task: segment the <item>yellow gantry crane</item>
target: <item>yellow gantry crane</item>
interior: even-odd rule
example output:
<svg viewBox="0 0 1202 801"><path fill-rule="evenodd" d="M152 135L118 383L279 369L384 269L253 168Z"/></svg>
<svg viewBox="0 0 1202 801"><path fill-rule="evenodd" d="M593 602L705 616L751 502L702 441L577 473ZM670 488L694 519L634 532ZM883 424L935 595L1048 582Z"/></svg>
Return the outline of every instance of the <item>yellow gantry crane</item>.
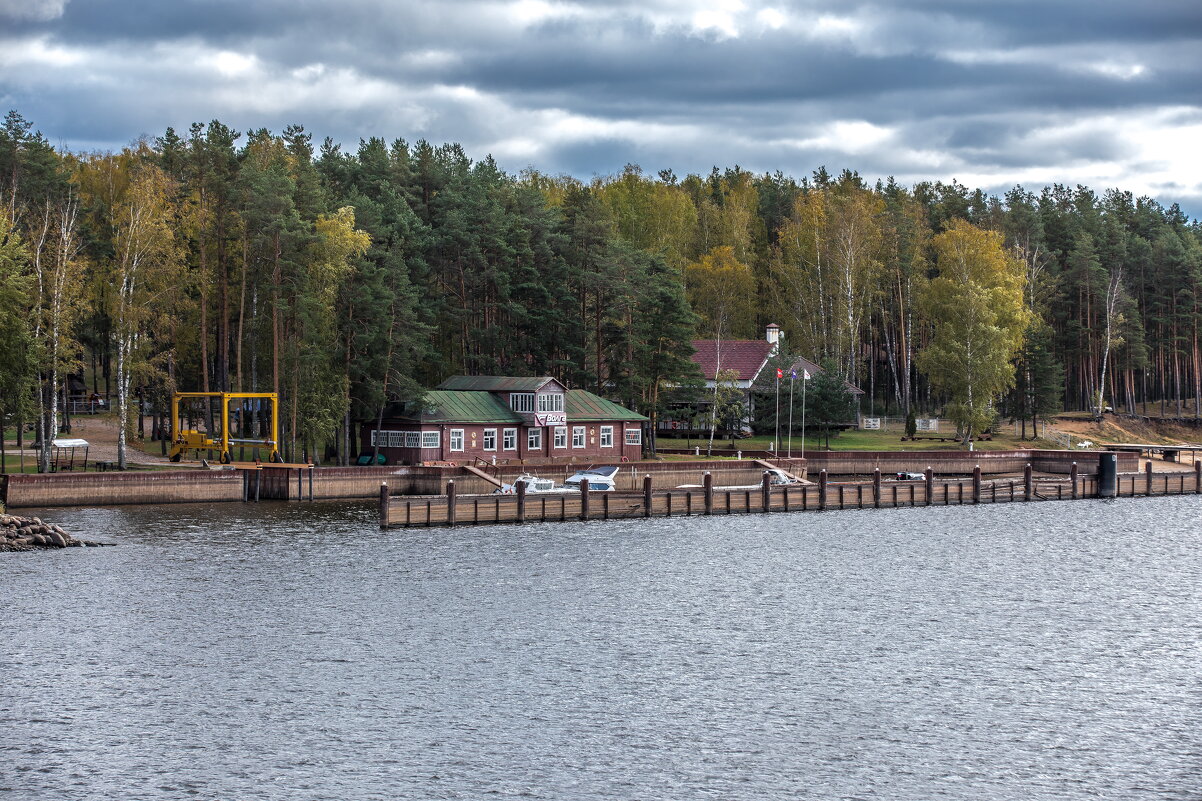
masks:
<svg viewBox="0 0 1202 801"><path fill-rule="evenodd" d="M199 459L201 451L216 452L221 463L228 464L232 461L231 446L262 448L267 451L267 462L282 462L278 447L279 425L277 393L183 392L173 394L171 413L172 446L169 452L170 460L178 462L188 451L195 451ZM214 419L216 432L181 427L181 405L203 399L206 406L204 415L188 415L190 427L201 419L208 419L209 405L215 399L219 401L219 429ZM254 438L231 436L235 432L251 429L266 422L262 401L270 404L270 427L267 438ZM231 403L236 403L236 407L231 411ZM247 400L261 402L248 404ZM234 424L231 430L231 416Z"/></svg>

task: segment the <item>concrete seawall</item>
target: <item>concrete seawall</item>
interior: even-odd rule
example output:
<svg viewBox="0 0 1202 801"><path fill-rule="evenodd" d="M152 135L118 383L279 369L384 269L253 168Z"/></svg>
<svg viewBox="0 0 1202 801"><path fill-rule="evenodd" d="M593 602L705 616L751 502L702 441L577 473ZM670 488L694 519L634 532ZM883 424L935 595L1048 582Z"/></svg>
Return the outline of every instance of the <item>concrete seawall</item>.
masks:
<svg viewBox="0 0 1202 801"><path fill-rule="evenodd" d="M4 502L10 507L77 506L242 501L244 489L242 476L235 471L178 470L180 471L30 474L14 474L6 477Z"/></svg>

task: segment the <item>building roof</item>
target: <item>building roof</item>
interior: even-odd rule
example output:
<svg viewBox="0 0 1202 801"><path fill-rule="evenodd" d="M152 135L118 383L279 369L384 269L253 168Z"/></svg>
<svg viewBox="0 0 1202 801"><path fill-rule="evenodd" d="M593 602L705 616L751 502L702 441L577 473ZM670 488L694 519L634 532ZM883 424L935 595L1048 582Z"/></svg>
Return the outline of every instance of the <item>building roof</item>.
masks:
<svg viewBox="0 0 1202 801"><path fill-rule="evenodd" d="M808 372L811 377L826 372L823 368L815 363L803 357L797 357L791 366L786 369L786 378L789 370L796 371L799 380L803 375L803 371ZM863 390L845 379L844 385L848 392L854 395L862 395L866 394Z"/></svg>
<svg viewBox="0 0 1202 801"><path fill-rule="evenodd" d="M447 377L437 388L443 390L502 392L535 392L552 382L559 384L553 377L545 376L522 377L518 376L460 376Z"/></svg>
<svg viewBox="0 0 1202 801"><path fill-rule="evenodd" d="M425 392L421 415L415 414L411 408L406 408L404 413L393 415L391 419L405 419L423 423L522 423L522 417L511 409L496 395L483 391L460 391L435 389Z"/></svg>
<svg viewBox="0 0 1202 801"><path fill-rule="evenodd" d="M572 389L567 392L565 407L566 416L569 424L576 422L605 422L610 421L641 422L649 419L622 406L585 390Z"/></svg>
<svg viewBox="0 0 1202 801"><path fill-rule="evenodd" d="M707 380L716 380L718 369L735 371L737 380L753 381L777 345L765 340L696 340L691 343L695 351L691 358L700 367L703 377Z"/></svg>

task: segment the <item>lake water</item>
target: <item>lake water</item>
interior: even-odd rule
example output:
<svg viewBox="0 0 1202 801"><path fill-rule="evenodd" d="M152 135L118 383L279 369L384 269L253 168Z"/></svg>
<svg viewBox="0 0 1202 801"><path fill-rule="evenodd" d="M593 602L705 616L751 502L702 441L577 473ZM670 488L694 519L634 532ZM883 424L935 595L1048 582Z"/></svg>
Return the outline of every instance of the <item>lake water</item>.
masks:
<svg viewBox="0 0 1202 801"><path fill-rule="evenodd" d="M0 555L4 623L0 639L0 799L709 799L1123 799L1202 798L1202 498L1185 498L511 526L380 532L371 506L339 504L184 506L39 511L80 536L116 541L121 547Z"/></svg>

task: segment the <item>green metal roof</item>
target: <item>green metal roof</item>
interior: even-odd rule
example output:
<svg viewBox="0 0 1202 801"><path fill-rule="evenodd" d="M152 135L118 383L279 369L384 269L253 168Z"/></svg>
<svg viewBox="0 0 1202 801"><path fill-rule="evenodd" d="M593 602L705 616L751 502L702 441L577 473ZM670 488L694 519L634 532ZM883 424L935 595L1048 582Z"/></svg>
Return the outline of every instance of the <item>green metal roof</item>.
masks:
<svg viewBox="0 0 1202 801"><path fill-rule="evenodd" d="M566 401L566 413L569 424L576 422L588 422L619 421L639 422L648 421L647 417L638 414L624 407L585 390L574 389L567 392Z"/></svg>
<svg viewBox="0 0 1202 801"><path fill-rule="evenodd" d="M556 379L546 376L519 377L509 376L451 376L439 385L438 389L445 390L504 392L535 392Z"/></svg>
<svg viewBox="0 0 1202 801"><path fill-rule="evenodd" d="M522 423L522 417L510 409L496 396L486 391L465 391L431 390L426 392L421 422L426 423Z"/></svg>

